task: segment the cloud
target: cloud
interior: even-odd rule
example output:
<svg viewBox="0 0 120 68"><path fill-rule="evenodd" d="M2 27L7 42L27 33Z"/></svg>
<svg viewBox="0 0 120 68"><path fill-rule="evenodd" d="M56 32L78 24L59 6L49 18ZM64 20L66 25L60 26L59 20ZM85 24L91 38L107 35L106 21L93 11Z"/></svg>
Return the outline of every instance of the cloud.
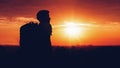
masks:
<svg viewBox="0 0 120 68"><path fill-rule="evenodd" d="M18 21L27 22L31 21L38 22L35 18L31 18L23 17L16 17L15 20Z"/></svg>
<svg viewBox="0 0 120 68"><path fill-rule="evenodd" d="M34 18L26 17L16 17L10 18L4 17L0 17L0 23L11 24L23 24L27 23L31 21L35 22L39 22Z"/></svg>
<svg viewBox="0 0 120 68"><path fill-rule="evenodd" d="M120 16L120 6L119 8L120 4L120 0L108 0L110 1L106 0L29 0L29 3L28 0L0 0L0 16L7 17L31 17L35 18L36 14L37 11L41 9L47 9L51 11L51 14L55 16L54 19L58 18L58 16L63 14L63 15L68 13L68 12L74 15L79 18L82 17L86 19L86 20L90 18L93 20L102 21L100 20L107 21L105 20L109 21L107 20L114 21L118 21L119 23L120 19L119 20ZM69 13L68 15L70 15Z"/></svg>
<svg viewBox="0 0 120 68"><path fill-rule="evenodd" d="M120 24L120 22L111 22L97 23L90 22L86 23L82 23L74 22L74 24L76 27L80 27L81 29L81 27L87 29L101 29L105 30L108 29L112 29L117 30L115 29L120 30L120 26L119 28ZM64 28L68 25L64 24L61 24L57 25L53 25L53 27L54 29L59 28ZM69 23L69 22L68 21L68 23Z"/></svg>
<svg viewBox="0 0 120 68"><path fill-rule="evenodd" d="M6 20L8 18L4 17L0 17L1 22L2 20Z"/></svg>

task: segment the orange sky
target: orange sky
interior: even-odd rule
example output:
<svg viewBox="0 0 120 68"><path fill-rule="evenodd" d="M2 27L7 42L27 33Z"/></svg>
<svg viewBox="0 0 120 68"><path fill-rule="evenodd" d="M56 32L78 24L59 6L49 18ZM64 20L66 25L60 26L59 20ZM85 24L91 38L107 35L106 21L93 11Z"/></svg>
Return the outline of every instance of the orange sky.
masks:
<svg viewBox="0 0 120 68"><path fill-rule="evenodd" d="M46 9L50 10L51 22L51 23L53 26L53 34L51 40L52 38L52 45L91 45L89 44L96 45L120 45L120 6L120 1L118 0L51 0L29 0L29 2L26 0L0 0L0 40L0 44L17 45L19 44L19 30L20 26L30 21L36 21L36 15L37 11L42 9ZM84 25L79 25L77 26L83 29L77 38L69 38L66 34L64 30L65 28L65 26L61 26L59 25L64 25L66 21L69 22L73 22L77 24L82 24Z"/></svg>

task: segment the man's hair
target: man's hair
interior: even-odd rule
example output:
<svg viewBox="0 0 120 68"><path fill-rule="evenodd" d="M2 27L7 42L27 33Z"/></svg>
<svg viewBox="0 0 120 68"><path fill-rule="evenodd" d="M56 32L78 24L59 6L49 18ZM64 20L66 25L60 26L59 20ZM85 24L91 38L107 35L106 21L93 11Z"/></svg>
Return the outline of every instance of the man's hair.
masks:
<svg viewBox="0 0 120 68"><path fill-rule="evenodd" d="M49 11L47 10L40 10L37 14L37 19L40 21L42 19L49 17Z"/></svg>

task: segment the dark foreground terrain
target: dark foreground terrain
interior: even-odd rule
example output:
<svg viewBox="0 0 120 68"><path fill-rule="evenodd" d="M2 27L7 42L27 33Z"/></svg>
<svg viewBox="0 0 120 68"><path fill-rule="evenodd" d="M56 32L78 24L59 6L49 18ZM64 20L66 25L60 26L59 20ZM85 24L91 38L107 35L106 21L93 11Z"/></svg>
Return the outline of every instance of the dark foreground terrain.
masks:
<svg viewBox="0 0 120 68"><path fill-rule="evenodd" d="M95 67L93 68L106 68L111 67L113 68L120 67L120 46L95 46L79 47L68 47L70 48L64 47L53 47L52 57L51 58L48 62L46 61L42 63L38 61L41 61L41 60L33 61L37 56L34 57L29 59L30 60L24 61L26 60L23 58L27 56L21 56L19 52L19 47L17 46L0 46L0 68L29 68L27 67L31 68L81 68L79 67L84 68L82 67L86 68L90 67L89 68ZM34 64L33 67L32 66L32 64ZM28 55L27 58L29 58ZM43 61L45 60L42 60L42 62ZM38 65L35 65L36 64Z"/></svg>

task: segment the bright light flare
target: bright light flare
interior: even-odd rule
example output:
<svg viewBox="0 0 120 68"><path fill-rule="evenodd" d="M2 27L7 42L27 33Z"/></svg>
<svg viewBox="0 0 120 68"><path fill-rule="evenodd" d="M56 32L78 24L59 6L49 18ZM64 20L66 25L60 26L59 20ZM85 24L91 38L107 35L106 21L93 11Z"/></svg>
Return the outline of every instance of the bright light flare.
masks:
<svg viewBox="0 0 120 68"><path fill-rule="evenodd" d="M73 38L78 37L79 37L79 36L81 33L83 29L81 28L76 24L72 22L69 22L65 24L65 31L68 36Z"/></svg>

